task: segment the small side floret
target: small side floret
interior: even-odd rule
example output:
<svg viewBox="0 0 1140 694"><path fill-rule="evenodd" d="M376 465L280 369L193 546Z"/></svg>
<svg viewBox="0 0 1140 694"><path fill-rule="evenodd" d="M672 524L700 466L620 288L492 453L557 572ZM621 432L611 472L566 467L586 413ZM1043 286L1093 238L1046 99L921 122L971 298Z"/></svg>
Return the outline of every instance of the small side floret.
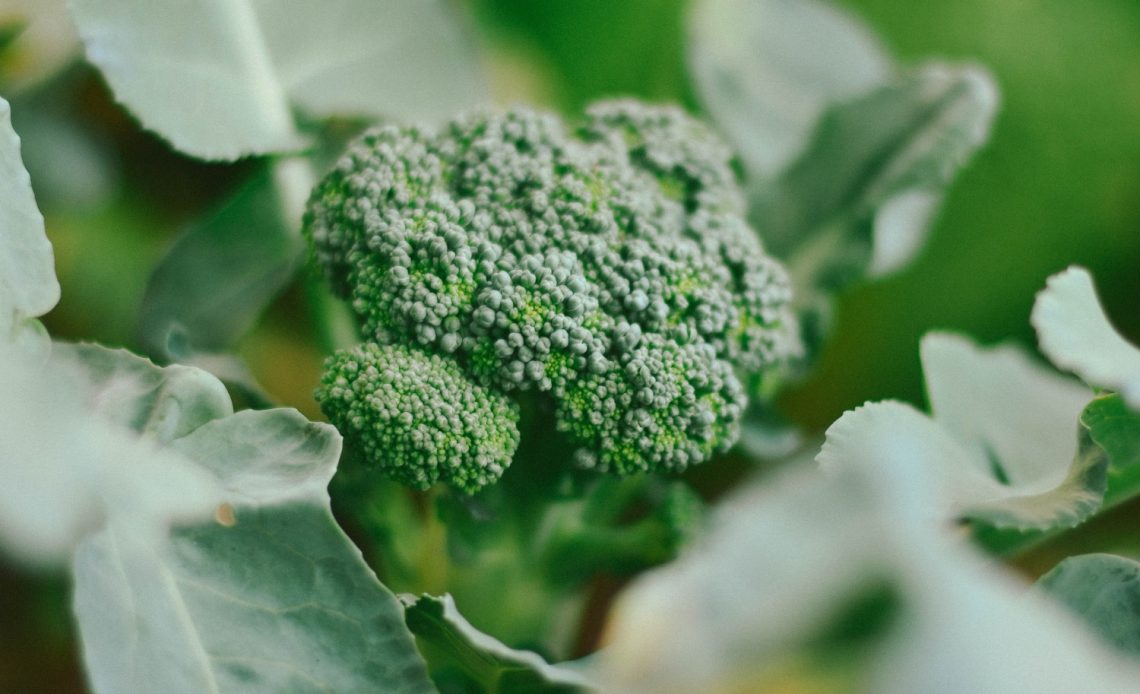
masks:
<svg viewBox="0 0 1140 694"><path fill-rule="evenodd" d="M507 397L469 381L453 361L407 347L369 343L338 352L326 360L325 373L316 397L323 411L343 429L346 436L366 463L383 469L385 473L410 486L423 489L441 480L471 492L499 479L519 444L518 409Z"/></svg>

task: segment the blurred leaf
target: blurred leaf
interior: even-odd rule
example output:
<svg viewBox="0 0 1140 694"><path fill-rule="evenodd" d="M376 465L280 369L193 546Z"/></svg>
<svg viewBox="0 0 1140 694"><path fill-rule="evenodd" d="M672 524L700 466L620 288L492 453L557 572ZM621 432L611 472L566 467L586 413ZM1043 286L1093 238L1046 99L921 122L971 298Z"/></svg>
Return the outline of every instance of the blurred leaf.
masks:
<svg viewBox="0 0 1140 694"><path fill-rule="evenodd" d="M326 488L340 452L340 437L331 426L312 423L291 409L258 412L248 411L211 422L172 444L172 448L196 462L217 480L227 504L219 507L216 522L177 530L160 542L137 537L128 526L114 524L83 543L76 557L75 609L82 633L85 659L96 692L148 691L181 692L222 691L265 692L354 691L433 692L396 598L379 583L332 518Z"/></svg>
<svg viewBox="0 0 1140 694"><path fill-rule="evenodd" d="M698 0L693 7L689 25L689 58L694 84L706 108L741 155L750 174L760 179L776 176L802 152L826 107L864 94L886 81L894 70L889 55L866 26L830 3L813 0Z"/></svg>
<svg viewBox="0 0 1140 694"><path fill-rule="evenodd" d="M52 309L59 300L60 288L55 274L52 247L45 234L43 218L36 204L29 178L20 158L20 139L12 129L9 103L0 97L0 339L14 339L23 328L26 319L40 316Z"/></svg>
<svg viewBox="0 0 1140 694"><path fill-rule="evenodd" d="M0 460L4 461L0 486L0 535L5 549L30 562L44 566L65 561L78 541L109 521L122 522L143 538L164 532L168 522L208 517L217 503L216 484L188 461L159 447L168 435L188 431L209 417L224 413L227 400L216 408L181 405L203 402L201 383L187 376L182 367L163 371L123 351L59 345L46 366L0 345L0 412Z"/></svg>
<svg viewBox="0 0 1140 694"><path fill-rule="evenodd" d="M93 225L91 214L115 199L120 192L121 164L109 141L98 137L74 117L67 107L56 104L45 105L41 100L27 99L14 114L16 124L24 142L26 166L35 185L36 196L44 210L66 210L66 214L79 216L89 225Z"/></svg>
<svg viewBox="0 0 1140 694"><path fill-rule="evenodd" d="M77 396L82 403L93 412L115 424L164 444L186 435L206 422L231 415L233 408L226 390L216 378L201 370L180 365L159 367L147 359L122 350L112 350L98 345L55 343L53 359L75 363L83 372L82 386L76 385Z"/></svg>
<svg viewBox="0 0 1140 694"><path fill-rule="evenodd" d="M316 4L291 0L170 0L142 5L124 0L74 0L71 9L91 61L101 69L117 97L138 116L144 126L163 136L176 148L200 158L230 160L250 154L292 151L304 146L290 109L294 104L316 115L386 115L415 121L473 105L482 93L476 60L444 3L437 0L392 0L338 0Z"/></svg>
<svg viewBox="0 0 1140 694"><path fill-rule="evenodd" d="M77 54L78 40L67 10L66 0L1 0L0 5L0 85L9 96L30 90L61 70Z"/></svg>
<svg viewBox="0 0 1140 694"><path fill-rule="evenodd" d="M284 219L283 202L267 170L256 176L218 211L180 236L154 270L149 280L140 311L139 340L149 351L170 359L169 342L175 337L192 350L219 350L228 347L250 328L263 311L292 278L302 261L304 244L300 235L291 230L292 220Z"/></svg>
<svg viewBox="0 0 1140 694"><path fill-rule="evenodd" d="M868 263L877 272L887 272L908 261L919 247L931 216L929 207L974 152L986 141L998 103L997 89L990 75L978 67L927 64L860 98L833 107L822 118L806 153L778 180L758 193L752 219L776 253L790 254L793 273L799 272L802 286L814 286L818 283L803 281L824 274L832 266L846 263L842 249L806 265L800 258L799 249L820 234L835 234L839 245L871 250L858 264ZM889 219L879 224L876 216L885 211ZM875 237L878 230L885 231L882 238Z"/></svg>
<svg viewBox="0 0 1140 694"><path fill-rule="evenodd" d="M479 631L460 614L451 595L441 597L402 595L407 623L420 642L428 644L442 661L458 667L479 686L479 691L500 694L531 692L577 692L591 689L591 682L575 670L548 663L535 652L512 649L490 636ZM439 665L433 657L433 669Z"/></svg>
<svg viewBox="0 0 1140 694"><path fill-rule="evenodd" d="M1074 266L1049 278L1045 289L1038 294L1031 317L1042 351L1059 367L1072 371L1092 386L1118 391L1131 408L1140 410L1140 349L1128 343L1111 325L1098 299L1092 279L1086 270Z"/></svg>
<svg viewBox="0 0 1140 694"><path fill-rule="evenodd" d="M1119 649L1134 656L1140 656L1140 563L1122 557L1105 554L1092 554L1067 558L1039 580L1037 586L1082 617L1094 630Z"/></svg>
<svg viewBox="0 0 1140 694"><path fill-rule="evenodd" d="M1095 442L1105 450L1110 460L1107 489L1105 503L1106 507L1116 505L1135 496L1140 493L1140 413L1129 408L1119 395L1100 396L1089 404L1082 415L1082 422Z"/></svg>
<svg viewBox="0 0 1140 694"><path fill-rule="evenodd" d="M1073 619L1048 601L1025 601L1022 586L961 544L944 523L930 523L926 515L939 484L909 457L917 450L901 441L879 468L844 468L828 474L797 464L723 505L710 530L694 550L671 565L642 577L620 598L609 627L607 643L592 671L605 691L668 693L698 691L814 691L866 691L884 694L1003 694L1007 692L1133 691L1140 669L1104 648ZM850 646L839 659L835 647L819 650L820 644L836 644L835 636ZM850 629L853 614L862 628Z"/></svg>

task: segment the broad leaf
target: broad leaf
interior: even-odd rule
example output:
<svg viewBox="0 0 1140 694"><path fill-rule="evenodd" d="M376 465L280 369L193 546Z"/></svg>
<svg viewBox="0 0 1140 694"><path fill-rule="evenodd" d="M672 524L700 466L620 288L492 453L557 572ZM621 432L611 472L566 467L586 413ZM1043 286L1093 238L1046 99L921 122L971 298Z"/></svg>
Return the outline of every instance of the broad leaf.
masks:
<svg viewBox="0 0 1140 694"><path fill-rule="evenodd" d="M938 482L940 503L930 510L943 519L970 518L995 527L1027 530L1074 526L1100 507L1105 492L1108 458L1078 419L1092 395L1091 391L1032 362L1025 354L1013 347L981 349L959 336L935 333L923 337L921 352L933 417L929 417L907 405L892 402L872 403L844 415L827 431L827 441L818 460L827 467L883 467L895 460L917 467Z"/></svg>
<svg viewBox="0 0 1140 694"><path fill-rule="evenodd" d="M183 458L157 446L164 432L187 430L200 411L197 407L183 409L179 403L201 403L198 385L186 380L166 382L159 370L140 396L147 402L118 411L128 391L143 382L134 375L93 383L74 359L57 354L47 365L0 345L0 410L6 414L0 420L0 545L21 559L45 566L66 561L76 543L108 522L119 522L134 528L140 538L164 534L169 523L209 517L218 502L218 489L213 480ZM142 437L124 425L128 420L153 429L154 437ZM101 413L91 393L107 394L104 403L114 411ZM137 358L124 352L108 352L108 359L117 356L132 364ZM127 388L115 387L124 380L130 382Z"/></svg>
<svg viewBox="0 0 1140 694"><path fill-rule="evenodd" d="M0 340L9 341L25 330L27 319L40 316L52 309L59 300L60 288L55 275L52 248L45 234L43 218L36 204L29 177L20 158L20 140L11 127L11 114L9 104L0 97Z"/></svg>
<svg viewBox="0 0 1140 694"><path fill-rule="evenodd" d="M1090 274L1082 268L1072 267L1049 278L1045 289L1038 294L1031 317L1042 350L1057 366L1075 373L1092 386L1118 391L1131 408L1140 410L1140 349L1128 343L1110 324L1099 301Z"/></svg>
<svg viewBox="0 0 1140 694"><path fill-rule="evenodd" d="M335 0L318 4L293 0L165 0L141 4L127 0L72 0L72 11L89 58L104 73L115 94L144 124L184 152L206 159L233 159L245 155L297 150L304 142L295 127L292 112L294 105L319 117L335 114L396 117L417 120L472 106L481 94L477 62L444 3L438 0Z"/></svg>
<svg viewBox="0 0 1140 694"><path fill-rule="evenodd" d="M518 692L576 692L591 689L590 681L577 671L563 666L551 665L535 652L512 649L472 626L460 613L450 595L440 597L403 595L407 625L432 655L433 672L437 668L457 667L480 687L478 691L504 694Z"/></svg>
<svg viewBox="0 0 1140 694"><path fill-rule="evenodd" d="M894 69L885 50L866 27L830 3L817 0L699 0L693 8L689 24L689 60L695 87L706 108L743 158L750 175L762 178L776 176L802 151L825 108L863 94L886 81Z"/></svg>
<svg viewBox="0 0 1140 694"><path fill-rule="evenodd" d="M618 603L595 671L603 691L642 692L735 691L870 691L884 694L941 693L1003 694L1007 692L1133 691L1140 669L1104 648L1069 615L1047 601L1025 601L1022 587L955 541L943 524L929 524L924 515L938 485L908 460L897 457L883 469L846 467L828 475L800 465L735 499L720 510L711 530L691 554L636 581Z"/></svg>
<svg viewBox="0 0 1140 694"><path fill-rule="evenodd" d="M179 529L160 541L139 539L131 528L116 524L85 541L75 559L75 608L84 642L85 661L96 692L144 691L343 692L427 692L433 690L395 597L380 584L332 518L326 488L340 452L340 437L331 426L309 422L293 410L247 411L208 423L170 446L209 473L223 490L216 522Z"/></svg>
<svg viewBox="0 0 1140 694"><path fill-rule="evenodd" d="M1135 656L1140 656L1140 563L1130 559L1106 554L1093 554L1067 558L1039 580L1037 585L1083 618L1093 629L1118 648Z"/></svg>
<svg viewBox="0 0 1140 694"><path fill-rule="evenodd" d="M149 351L167 358L174 358L169 349L172 338L178 340L185 351L220 350L229 347L250 328L263 311L292 278L302 259L303 241L293 228L300 220L284 219L283 199L266 171L252 180L217 212L181 235L152 273L145 292L140 313L139 338Z"/></svg>
<svg viewBox="0 0 1140 694"><path fill-rule="evenodd" d="M779 180L759 194L752 217L776 253L787 253L807 243L811 237L829 232L839 236L831 245L860 248L867 255L857 263L869 263L876 273L888 272L909 261L920 245L941 192L951 183L958 170L986 140L998 103L997 87L982 68L931 63L911 71L860 98L834 106L821 119L808 150ZM815 275L846 259L840 256L812 271Z"/></svg>

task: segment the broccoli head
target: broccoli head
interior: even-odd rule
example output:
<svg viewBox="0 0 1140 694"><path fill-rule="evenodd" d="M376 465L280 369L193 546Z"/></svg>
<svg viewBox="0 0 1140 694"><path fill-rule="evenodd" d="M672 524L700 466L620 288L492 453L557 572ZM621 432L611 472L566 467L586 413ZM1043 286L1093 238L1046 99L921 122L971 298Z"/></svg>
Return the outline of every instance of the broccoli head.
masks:
<svg viewBox="0 0 1140 694"><path fill-rule="evenodd" d="M331 419L376 456L376 462L419 482L435 479L435 470L466 470L440 474L471 490L492 479L510 460L506 407L491 399L531 391L552 402L558 427L576 446L575 463L604 472L677 471L734 444L747 398L740 375L760 373L792 352L789 284L782 266L767 256L743 217L744 203L730 165L731 153L707 128L676 109L615 100L593 106L574 130L554 116L521 108L502 114L479 113L458 118L437 132L416 128L382 127L365 132L314 190L304 223L315 254L337 292L349 301L368 341L401 349L367 347L332 357L319 401ZM465 380L492 417L483 428L425 431L436 408L446 421ZM415 442L438 435L450 442L474 434L464 454L425 453ZM361 375L362 354L381 377ZM449 374L431 386L426 374L439 369ZM404 405L410 407L411 425L396 422ZM492 450L504 457L488 464ZM427 466L426 477L409 472ZM418 375L394 377L405 369Z"/></svg>

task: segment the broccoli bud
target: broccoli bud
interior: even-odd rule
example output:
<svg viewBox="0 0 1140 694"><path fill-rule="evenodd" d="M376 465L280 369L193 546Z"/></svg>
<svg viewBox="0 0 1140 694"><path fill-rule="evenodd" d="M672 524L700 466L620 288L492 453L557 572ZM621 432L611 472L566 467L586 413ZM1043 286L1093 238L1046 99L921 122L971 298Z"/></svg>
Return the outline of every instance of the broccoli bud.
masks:
<svg viewBox="0 0 1140 694"><path fill-rule="evenodd" d="M470 382L455 362L406 347L367 343L353 349L340 351L327 359L322 385L315 395L323 411L336 422L364 460L406 484L423 489L438 481L447 481L464 490L473 491L497 479L509 463L519 442L517 407L503 395Z"/></svg>
<svg viewBox="0 0 1140 694"><path fill-rule="evenodd" d="M378 344L404 345L435 356L488 393L536 392L552 402L559 427L578 448L574 458L580 466L624 474L656 470L680 470L734 444L747 398L739 377L768 369L792 352L788 281L784 269L767 255L743 218L744 203L730 166L730 152L709 130L677 109L619 100L594 106L577 129L569 131L557 117L520 108L503 114L474 114L459 118L435 134L418 128L382 127L365 132L313 192L304 222L316 256L338 293L349 300L367 339ZM325 407L331 419L354 436L366 436L343 408ZM370 386L345 379L345 387L364 396ZM429 471L417 480L434 479L435 458L420 463ZM434 398L418 402L417 417L432 409ZM392 445L400 433L370 433Z"/></svg>

